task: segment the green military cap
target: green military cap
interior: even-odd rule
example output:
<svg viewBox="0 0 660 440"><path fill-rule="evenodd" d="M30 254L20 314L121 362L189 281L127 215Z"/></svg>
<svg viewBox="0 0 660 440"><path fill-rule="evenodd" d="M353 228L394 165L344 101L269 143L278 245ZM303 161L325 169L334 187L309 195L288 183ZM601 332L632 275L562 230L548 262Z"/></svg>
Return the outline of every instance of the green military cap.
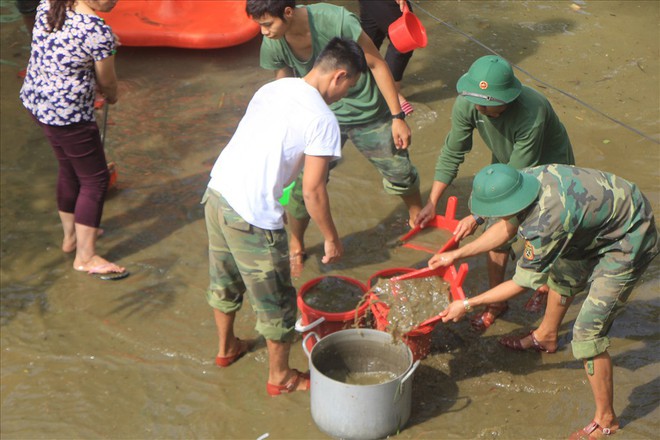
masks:
<svg viewBox="0 0 660 440"><path fill-rule="evenodd" d="M521 93L522 86L519 80L515 77L512 69L509 63L501 57L491 55L480 58L474 62L468 71L457 82L457 91L469 101L479 105L488 106L496 106L510 103L516 99Z"/></svg>
<svg viewBox="0 0 660 440"><path fill-rule="evenodd" d="M491 164L479 171L473 181L473 188L470 200L470 208L473 214L483 217L504 217L518 213L530 205L538 196L540 188L540 182L534 177L528 174L520 172L511 166L503 164Z"/></svg>

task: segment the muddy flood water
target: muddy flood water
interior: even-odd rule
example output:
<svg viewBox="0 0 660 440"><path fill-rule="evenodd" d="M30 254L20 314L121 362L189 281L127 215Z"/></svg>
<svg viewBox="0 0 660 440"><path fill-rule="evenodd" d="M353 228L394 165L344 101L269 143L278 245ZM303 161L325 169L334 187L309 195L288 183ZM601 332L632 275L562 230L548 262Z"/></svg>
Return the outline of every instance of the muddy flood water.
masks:
<svg viewBox="0 0 660 440"><path fill-rule="evenodd" d="M204 298L208 280L207 243L201 200L213 162L231 136L255 89L273 78L258 66L260 37L234 48L211 50L121 47L116 57L121 99L110 109L106 143L108 157L118 164L119 179L105 206L99 253L127 267L132 276L117 282L100 281L72 270L72 257L61 252L61 231L54 198L57 165L46 139L20 104L18 71L26 66L30 42L12 1L1 0L1 16L1 337L1 438L6 439L258 439L327 439L311 418L309 393L271 398L265 392L267 358L264 340L235 366L222 370L214 366L217 344L212 313ZM403 91L416 110L408 120L413 132L412 159L420 171L424 199L430 189L435 161L449 128L456 81L475 59L495 51L514 63L519 80L547 95L569 132L578 165L610 171L637 183L660 214L660 4L656 1L492 1L426 1L412 2L429 35L428 47L416 51L404 76ZM503 334L528 331L540 322L541 315L524 311L527 294L512 301L510 310L482 335L472 332L467 321L435 327L431 350L414 375L411 418L397 439L559 439L586 425L594 415L593 399L581 364L570 353L571 328L584 295L571 306L560 333L560 350L555 354L509 352L495 342ZM348 143L342 163L333 171L329 187L333 213L347 253L342 261L328 267L320 263L322 240L315 225L307 233L309 260L295 287L322 275L344 275L364 282L379 269L424 266L430 254L391 244L405 232L406 211L400 201L383 193L377 172ZM623 427L616 439L652 439L660 432L660 259L655 259L611 331L615 384L615 407ZM458 216L466 215L472 175L491 160L486 148L475 133L475 146L447 194L459 197ZM468 296L482 292L487 286L484 258L471 258L464 288ZM246 338L256 337L253 312L246 304L237 319L237 335ZM308 360L298 340L292 349L291 366L307 370ZM357 1L335 2L357 12Z"/></svg>

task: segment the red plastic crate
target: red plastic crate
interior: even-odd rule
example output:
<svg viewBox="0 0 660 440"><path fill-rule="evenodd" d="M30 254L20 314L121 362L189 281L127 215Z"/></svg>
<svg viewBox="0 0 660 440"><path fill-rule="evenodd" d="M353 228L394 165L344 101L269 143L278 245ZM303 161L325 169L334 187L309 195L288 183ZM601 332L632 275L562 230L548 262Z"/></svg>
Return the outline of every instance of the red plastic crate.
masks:
<svg viewBox="0 0 660 440"><path fill-rule="evenodd" d="M468 269L468 263L462 263L458 270L452 265L431 270L426 268L410 272L390 279L392 281L413 278L420 278L435 275L442 277L445 281L449 283L451 295L453 300L464 300L465 296L462 285L467 275ZM441 318L438 314L419 324L417 327L407 333L403 337L404 341L411 348L415 360L425 358L430 351L431 339L431 333ZM376 329L383 331L387 330L389 323L387 317L389 310L389 306L380 300L376 294L369 292L369 306L375 320Z"/></svg>
<svg viewBox="0 0 660 440"><path fill-rule="evenodd" d="M455 217L458 200L456 196L450 196L447 201L446 211L444 216L438 215L426 225L424 229L433 228L444 229L452 233L455 229L459 222ZM413 237L423 230L417 226L399 239L403 246L409 248L422 251L433 254L437 253L439 249L432 249L426 246L421 245L409 242ZM453 243L447 247L443 246L444 251L456 248L458 244L454 240ZM444 244L448 245L449 241Z"/></svg>

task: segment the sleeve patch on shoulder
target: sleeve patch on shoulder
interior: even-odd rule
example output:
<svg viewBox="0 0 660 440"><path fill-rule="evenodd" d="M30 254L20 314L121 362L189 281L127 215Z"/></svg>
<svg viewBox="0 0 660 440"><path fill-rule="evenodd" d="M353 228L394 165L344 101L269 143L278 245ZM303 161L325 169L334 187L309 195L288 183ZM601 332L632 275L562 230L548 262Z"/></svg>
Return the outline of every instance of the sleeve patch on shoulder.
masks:
<svg viewBox="0 0 660 440"><path fill-rule="evenodd" d="M532 244L528 241L525 241L524 253L523 254L524 258L528 260L533 260L534 258L534 248Z"/></svg>

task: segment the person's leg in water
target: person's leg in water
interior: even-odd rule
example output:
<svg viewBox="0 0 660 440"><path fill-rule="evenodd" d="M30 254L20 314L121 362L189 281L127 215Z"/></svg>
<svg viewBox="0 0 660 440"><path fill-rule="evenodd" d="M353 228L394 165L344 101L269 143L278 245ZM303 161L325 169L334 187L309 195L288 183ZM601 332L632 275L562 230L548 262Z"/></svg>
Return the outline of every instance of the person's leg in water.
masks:
<svg viewBox="0 0 660 440"><path fill-rule="evenodd" d="M360 10L360 19L363 30L372 40L377 48L380 48L385 38L388 34L389 25L401 17L402 13L398 4L392 0L372 1L367 0L359 2ZM412 106L400 92L403 74L414 51L402 53L397 50L391 42L386 51L385 60L392 74L402 110L408 115L414 111ZM409 8L411 8L409 1L408 3Z"/></svg>
<svg viewBox="0 0 660 440"><path fill-rule="evenodd" d="M392 138L391 125L391 118L387 115L381 119L361 125L346 127L342 127L342 135L347 136L362 155L377 169L381 176L383 188L386 194L399 196L404 202L408 211L408 224L410 228L414 227L414 221L423 207L420 189L420 179L416 168L411 162L408 150L401 150L397 149Z"/></svg>
<svg viewBox="0 0 660 440"><path fill-rule="evenodd" d="M290 237L289 242L289 249L290 269L292 278L296 278L300 277L304 268L304 263L307 257L305 250L304 235L310 221L310 217L297 218L287 211L287 221L289 228Z"/></svg>
<svg viewBox="0 0 660 440"><path fill-rule="evenodd" d="M34 27L36 15L36 10L39 4L39 0L16 0L16 5L22 17L23 22L26 30L31 40L32 37L32 32ZM26 74L26 68L20 70L16 75L20 78L25 78Z"/></svg>
<svg viewBox="0 0 660 440"><path fill-rule="evenodd" d="M487 253L487 270L490 289L502 283L504 280L508 258L511 251L494 250ZM479 331L483 331L490 327L497 318L508 309L508 303L505 301L490 304L486 306L485 310L471 319L471 324L474 330Z"/></svg>
<svg viewBox="0 0 660 440"><path fill-rule="evenodd" d="M76 124L72 126L58 127L40 124L49 140L59 164L57 191L58 210L64 233L62 248L64 252L75 252L73 267L79 271L102 273L122 273L126 270L96 254L96 240L100 232L99 226L102 214L109 176L97 126L94 122Z"/></svg>
<svg viewBox="0 0 660 440"><path fill-rule="evenodd" d="M522 337L516 336L506 336L498 340L500 344L515 350L540 349L549 353L553 353L557 351L558 347L558 340L559 328L567 311L573 300L573 296L562 296L557 292L548 288L548 298L545 313L543 319L538 328Z"/></svg>

